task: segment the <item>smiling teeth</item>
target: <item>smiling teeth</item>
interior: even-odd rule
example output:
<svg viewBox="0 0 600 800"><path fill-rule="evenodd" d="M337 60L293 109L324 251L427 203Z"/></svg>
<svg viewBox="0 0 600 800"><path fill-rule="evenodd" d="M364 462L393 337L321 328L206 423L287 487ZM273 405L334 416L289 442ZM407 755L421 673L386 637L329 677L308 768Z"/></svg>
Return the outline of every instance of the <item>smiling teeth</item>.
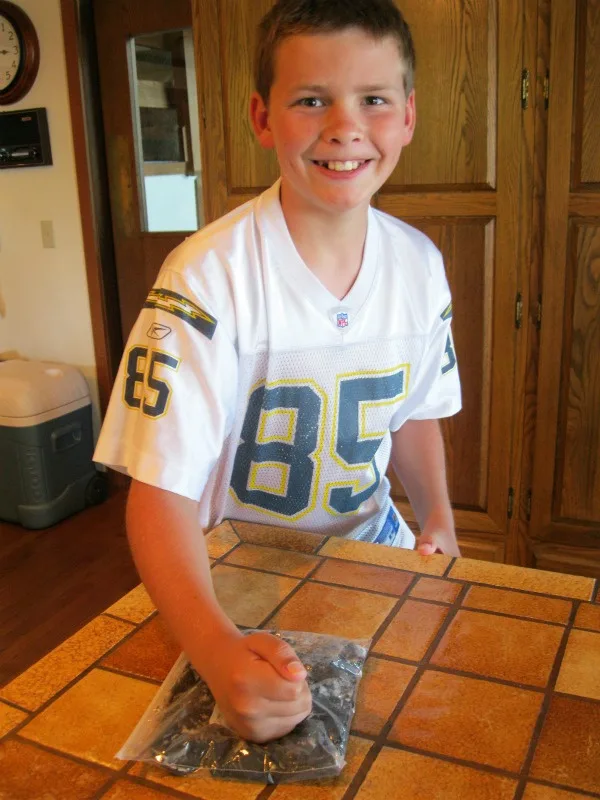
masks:
<svg viewBox="0 0 600 800"><path fill-rule="evenodd" d="M332 161L328 162L325 161L321 162L317 162L321 166L334 171L352 171L357 169L364 162L354 161Z"/></svg>

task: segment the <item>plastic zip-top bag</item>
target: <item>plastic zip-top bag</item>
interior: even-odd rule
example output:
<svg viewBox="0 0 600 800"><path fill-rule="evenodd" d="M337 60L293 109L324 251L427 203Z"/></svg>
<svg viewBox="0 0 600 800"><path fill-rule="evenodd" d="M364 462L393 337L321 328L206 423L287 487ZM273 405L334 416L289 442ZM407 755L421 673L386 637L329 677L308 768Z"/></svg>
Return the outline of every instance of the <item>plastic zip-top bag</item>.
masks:
<svg viewBox="0 0 600 800"><path fill-rule="evenodd" d="M366 640L352 640L314 633L266 631L287 641L307 669L307 680L312 696L312 712L286 736L263 744L243 740L223 723L209 688L193 668L184 654L180 656L126 743L117 754L117 758L154 763L175 774L187 775L201 769L210 770L213 776L258 781L270 784L338 776L345 765L345 755L355 706L357 690L370 642ZM246 630L245 635L260 631Z"/></svg>

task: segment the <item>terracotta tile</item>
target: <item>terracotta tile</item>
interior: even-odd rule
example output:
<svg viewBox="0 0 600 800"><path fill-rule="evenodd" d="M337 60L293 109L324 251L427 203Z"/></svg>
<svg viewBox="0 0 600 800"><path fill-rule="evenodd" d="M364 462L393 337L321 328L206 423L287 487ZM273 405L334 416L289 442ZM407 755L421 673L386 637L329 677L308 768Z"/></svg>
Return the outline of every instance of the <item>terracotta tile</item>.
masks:
<svg viewBox="0 0 600 800"><path fill-rule="evenodd" d="M319 555L327 556L381 566L395 568L416 573L434 575L443 575L451 561L450 557L442 555L422 556L415 551L369 543L359 542L336 537L331 537L319 551Z"/></svg>
<svg viewBox="0 0 600 800"><path fill-rule="evenodd" d="M207 534L206 539L207 550L209 556L216 559L224 555L239 543L239 538L233 529L229 522L224 522Z"/></svg>
<svg viewBox="0 0 600 800"><path fill-rule="evenodd" d="M218 600L226 613L236 624L253 627L258 626L267 615L273 611L298 584L299 580L218 564L212 570L213 583Z"/></svg>
<svg viewBox="0 0 600 800"><path fill-rule="evenodd" d="M584 603L580 607L577 612L574 624L576 628L583 628L600 632L600 605Z"/></svg>
<svg viewBox="0 0 600 800"><path fill-rule="evenodd" d="M26 712L20 710L12 707L4 703L0 702L0 737L4 736L29 716Z"/></svg>
<svg viewBox="0 0 600 800"><path fill-rule="evenodd" d="M307 796L312 800L341 800L372 745L372 742L350 736L346 756L346 763L341 774L336 778L319 781L310 781L310 790L307 783L279 785L270 797L276 800L307 800Z"/></svg>
<svg viewBox="0 0 600 800"><path fill-rule="evenodd" d="M577 793L533 783L528 783L523 796L523 800L585 800L588 798L592 800L592 796L587 794Z"/></svg>
<svg viewBox="0 0 600 800"><path fill-rule="evenodd" d="M573 629L570 633L556 685L556 691L568 694L600 700L600 633Z"/></svg>
<svg viewBox="0 0 600 800"><path fill-rule="evenodd" d="M68 684L118 642L134 628L131 624L104 616L99 616L58 647L0 690L0 697L17 704L29 710L35 710Z"/></svg>
<svg viewBox="0 0 600 800"><path fill-rule="evenodd" d="M461 610L452 621L431 659L432 664L538 687L546 686L564 630L560 627L531 621L496 616L473 611Z"/></svg>
<svg viewBox="0 0 600 800"><path fill-rule="evenodd" d="M448 607L408 599L402 606L384 632L380 639L374 645L372 649L376 652L413 661L419 661L423 659L448 613Z"/></svg>
<svg viewBox="0 0 600 800"><path fill-rule="evenodd" d="M435 578L421 577L410 592L411 597L453 604L461 589L463 584Z"/></svg>
<svg viewBox="0 0 600 800"><path fill-rule="evenodd" d="M543 694L481 680L427 670L420 678L388 735L388 739L415 748L499 768L512 772L519 772L526 756L543 699Z"/></svg>
<svg viewBox="0 0 600 800"><path fill-rule="evenodd" d="M102 795L102 800L164 800L164 793L159 790L156 790L140 784L124 780L119 780L106 794Z"/></svg>
<svg viewBox="0 0 600 800"><path fill-rule="evenodd" d="M149 765L138 763L130 769L129 774L142 777L151 782L180 792L185 795L203 800L255 800L264 789L264 785L254 782L245 782L213 778L208 770L199 770L188 776L173 775L164 770ZM146 800L143 796L138 800ZM136 794L132 797L137 800ZM123 796L128 799L128 794ZM147 800L153 800L149 796Z"/></svg>
<svg viewBox="0 0 600 800"><path fill-rule="evenodd" d="M161 617L157 616L101 661L102 665L124 672L162 682L167 675L181 651L179 645L175 642Z"/></svg>
<svg viewBox="0 0 600 800"><path fill-rule="evenodd" d="M86 800L95 797L97 792L111 779L112 775L91 765L85 766L26 743L14 740L7 740L0 743L0 763L1 767L0 790L0 798L8 800Z"/></svg>
<svg viewBox="0 0 600 800"><path fill-rule="evenodd" d="M274 547L282 549L287 549L308 554L315 553L327 537L305 531L283 527L259 525L252 523L232 520L232 525L242 541L247 543Z"/></svg>
<svg viewBox="0 0 600 800"><path fill-rule="evenodd" d="M389 748L382 748L356 796L357 800L380 800L384 798L408 800L464 800L469 797L478 800L513 800L517 781L468 767L446 762L435 758Z"/></svg>
<svg viewBox="0 0 600 800"><path fill-rule="evenodd" d="M533 594L499 589L481 586L471 586L462 604L466 607L485 610L538 620L558 623L566 625L572 610L572 602L555 598L549 598Z"/></svg>
<svg viewBox="0 0 600 800"><path fill-rule="evenodd" d="M277 614L270 625L281 630L301 630L359 639L372 637L395 605L397 600L380 595L373 595L345 588L309 583L301 588L285 605Z"/></svg>
<svg viewBox="0 0 600 800"><path fill-rule="evenodd" d="M322 561L317 557L276 548L247 544L243 544L224 559L226 563L237 566L244 566L283 574L298 578L303 578Z"/></svg>
<svg viewBox="0 0 600 800"><path fill-rule="evenodd" d="M367 660L359 686L355 714L352 724L353 730L372 735L378 735L386 723L416 671L416 667L370 656Z"/></svg>
<svg viewBox="0 0 600 800"><path fill-rule="evenodd" d="M349 562L333 559L327 559L311 579L343 585L398 596L404 594L414 577L414 574L386 568Z"/></svg>
<svg viewBox="0 0 600 800"><path fill-rule="evenodd" d="M536 750L530 772L531 777L586 791L598 793L600 786L600 704L579 698L556 695L552 698Z"/></svg>
<svg viewBox="0 0 600 800"><path fill-rule="evenodd" d="M107 613L134 623L140 623L146 620L156 609L143 584L139 585L106 610Z"/></svg>
<svg viewBox="0 0 600 800"><path fill-rule="evenodd" d="M456 559L448 577L479 583L576 599L591 600L595 580L590 578L546 571L512 566L508 565L464 558Z"/></svg>
<svg viewBox="0 0 600 800"><path fill-rule="evenodd" d="M45 709L20 731L20 736L39 742L60 751L119 770L124 763L114 757L126 740L156 693L157 687L147 682L95 668Z"/></svg>

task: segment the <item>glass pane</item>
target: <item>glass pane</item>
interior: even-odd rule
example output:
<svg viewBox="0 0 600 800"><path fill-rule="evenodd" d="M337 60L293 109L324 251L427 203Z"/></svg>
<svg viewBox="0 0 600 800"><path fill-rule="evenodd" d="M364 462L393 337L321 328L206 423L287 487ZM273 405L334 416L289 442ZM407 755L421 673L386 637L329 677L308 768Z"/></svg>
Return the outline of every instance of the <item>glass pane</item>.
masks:
<svg viewBox="0 0 600 800"><path fill-rule="evenodd" d="M136 151L138 186L142 212L142 229L149 232L174 231L193 231L204 225L202 203L202 180L197 99L192 34L191 29L144 34L131 40L130 61L131 67L134 129L136 136Z"/></svg>

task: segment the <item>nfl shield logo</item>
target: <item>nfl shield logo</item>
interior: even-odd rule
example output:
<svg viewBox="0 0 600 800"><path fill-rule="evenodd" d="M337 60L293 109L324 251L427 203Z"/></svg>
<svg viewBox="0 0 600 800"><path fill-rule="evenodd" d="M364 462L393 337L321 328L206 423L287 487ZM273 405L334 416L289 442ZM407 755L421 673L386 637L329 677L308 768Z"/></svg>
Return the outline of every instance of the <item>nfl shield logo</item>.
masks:
<svg viewBox="0 0 600 800"><path fill-rule="evenodd" d="M338 312L336 316L337 326L339 328L344 328L348 326L348 313L344 312Z"/></svg>

